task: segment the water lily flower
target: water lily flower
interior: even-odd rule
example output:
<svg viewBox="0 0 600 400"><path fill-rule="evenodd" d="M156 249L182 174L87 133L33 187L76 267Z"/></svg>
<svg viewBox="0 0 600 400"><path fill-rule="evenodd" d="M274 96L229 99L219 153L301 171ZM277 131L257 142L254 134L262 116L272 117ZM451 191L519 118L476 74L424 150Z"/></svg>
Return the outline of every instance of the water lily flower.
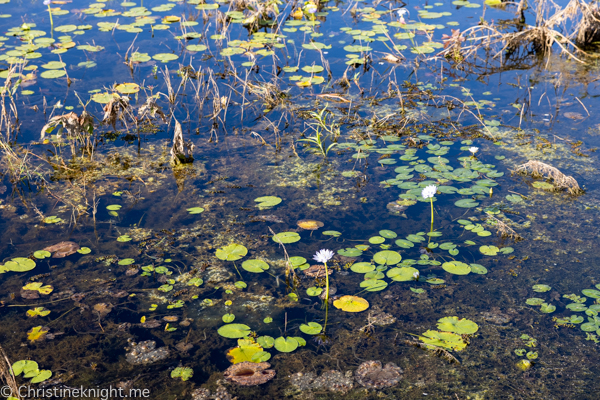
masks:
<svg viewBox="0 0 600 400"><path fill-rule="evenodd" d="M44 0L43 3L43 5L50 5L52 1L50 0Z"/></svg>
<svg viewBox="0 0 600 400"><path fill-rule="evenodd" d="M404 24L406 24L406 22L404 18L405 14L407 16L409 16L409 11L406 9L403 8L399 10L398 9L397 14L399 18L399 23Z"/></svg>
<svg viewBox="0 0 600 400"><path fill-rule="evenodd" d="M426 199L431 198L436 194L437 188L435 185L429 185L422 190L422 197Z"/></svg>
<svg viewBox="0 0 600 400"><path fill-rule="evenodd" d="M335 253L332 251L327 249L323 249L319 251L318 251L313 258L315 261L319 262L326 263L333 257Z"/></svg>
<svg viewBox="0 0 600 400"><path fill-rule="evenodd" d="M480 149L478 147L470 147L469 150L473 155L474 157L475 153Z"/></svg>
<svg viewBox="0 0 600 400"><path fill-rule="evenodd" d="M419 271L417 271L413 273L413 276L414 280L418 280L420 276L420 275Z"/></svg>

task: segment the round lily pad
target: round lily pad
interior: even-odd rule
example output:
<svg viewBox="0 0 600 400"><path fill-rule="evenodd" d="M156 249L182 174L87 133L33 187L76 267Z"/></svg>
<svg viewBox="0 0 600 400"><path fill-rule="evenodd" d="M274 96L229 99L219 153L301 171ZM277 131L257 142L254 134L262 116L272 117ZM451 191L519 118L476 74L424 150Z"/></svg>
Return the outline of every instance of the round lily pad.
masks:
<svg viewBox="0 0 600 400"><path fill-rule="evenodd" d="M368 239L369 243L374 244L380 244L385 242L385 238L384 238L380 236L374 236Z"/></svg>
<svg viewBox="0 0 600 400"><path fill-rule="evenodd" d="M179 58L177 55L169 53L162 53L152 56L152 58L158 61L160 61L164 63L175 60Z"/></svg>
<svg viewBox="0 0 600 400"><path fill-rule="evenodd" d="M479 205L479 203L471 199L463 199L459 200L454 203L457 207L466 208L470 208L475 207Z"/></svg>
<svg viewBox="0 0 600 400"><path fill-rule="evenodd" d="M356 248L344 248L346 249L341 249L337 251L338 254L343 256L350 257L357 257L361 255L362 255L362 251Z"/></svg>
<svg viewBox="0 0 600 400"><path fill-rule="evenodd" d="M478 274L487 274L488 270L483 266L479 264L470 264L471 270L471 272Z"/></svg>
<svg viewBox="0 0 600 400"><path fill-rule="evenodd" d="M264 261L260 260L247 260L242 263L242 268L249 272L256 273L261 273L269 269L269 265Z"/></svg>
<svg viewBox="0 0 600 400"><path fill-rule="evenodd" d="M600 292L599 290L589 289L585 289L581 291L584 295L588 297L597 299L600 298Z"/></svg>
<svg viewBox="0 0 600 400"><path fill-rule="evenodd" d="M331 230L330 231L326 231L322 232L323 235L334 236L332 237L337 237L341 236L341 232Z"/></svg>
<svg viewBox="0 0 600 400"><path fill-rule="evenodd" d="M397 234L394 232L390 230L383 230L379 231L380 236L381 236L388 239L393 239L397 237Z"/></svg>
<svg viewBox="0 0 600 400"><path fill-rule="evenodd" d="M384 289L389 285L386 281L378 279L368 279L360 283L360 287L364 288L367 291L371 292L380 291Z"/></svg>
<svg viewBox="0 0 600 400"><path fill-rule="evenodd" d="M281 243L286 244L298 242L301 238L299 234L295 232L283 232L277 234L272 237L272 240L276 242L277 243Z"/></svg>
<svg viewBox="0 0 600 400"><path fill-rule="evenodd" d="M135 260L131 258L125 258L127 259L123 259L118 262L118 265L127 266L125 265L130 265L136 262L135 261Z"/></svg>
<svg viewBox="0 0 600 400"><path fill-rule="evenodd" d="M485 245L480 247L480 252L485 255L492 256L497 255L500 249L498 247L494 246L489 246Z"/></svg>
<svg viewBox="0 0 600 400"><path fill-rule="evenodd" d="M551 287L547 285L543 284L537 284L532 287L532 288L535 292L539 292L541 293L546 292L551 290Z"/></svg>
<svg viewBox="0 0 600 400"><path fill-rule="evenodd" d="M587 308L584 304L578 303L571 303L567 305L566 308L576 312L582 312L586 310L587 310Z"/></svg>
<svg viewBox="0 0 600 400"><path fill-rule="evenodd" d="M474 322L465 318L459 319L455 316L450 317L445 317L438 320L438 324L437 326L440 331L451 332L459 334L472 334L478 331L478 325Z"/></svg>
<svg viewBox="0 0 600 400"><path fill-rule="evenodd" d="M231 261L239 260L244 257L247 253L247 248L242 245L233 243L233 244L228 245L221 248L216 251L216 257L222 260Z"/></svg>
<svg viewBox="0 0 600 400"><path fill-rule="evenodd" d="M319 296L323 291L323 289L322 288L310 287L306 290L306 293L310 296Z"/></svg>
<svg viewBox="0 0 600 400"><path fill-rule="evenodd" d="M540 308L540 311L543 313L551 313L555 311L556 310L556 306L547 303L543 303Z"/></svg>
<svg viewBox="0 0 600 400"><path fill-rule="evenodd" d="M229 324L225 325L218 329L218 334L224 337L229 338L240 338L248 336L251 332L250 327L244 324Z"/></svg>
<svg viewBox="0 0 600 400"><path fill-rule="evenodd" d="M393 268L386 272L387 277L395 281L410 281L415 280L415 274L419 274L419 272L416 268L404 266L402 267Z"/></svg>
<svg viewBox="0 0 600 400"><path fill-rule="evenodd" d="M42 68L51 70L56 69L62 69L67 65L63 62L57 61L51 61L47 63L40 66L42 67Z"/></svg>
<svg viewBox="0 0 600 400"><path fill-rule="evenodd" d="M185 48L189 51L195 52L204 51L208 48L207 47L206 45L189 45Z"/></svg>
<svg viewBox="0 0 600 400"><path fill-rule="evenodd" d="M287 353L296 350L299 344L297 340L291 337L286 338L282 337L278 337L274 342L274 346L278 351Z"/></svg>
<svg viewBox="0 0 600 400"><path fill-rule="evenodd" d="M372 259L379 264L386 265L394 265L400 262L402 258L398 252L389 250L385 250L375 254Z"/></svg>
<svg viewBox="0 0 600 400"><path fill-rule="evenodd" d="M543 299L539 298L529 298L526 300L526 304L534 306L540 305L544 303L545 302Z"/></svg>
<svg viewBox="0 0 600 400"><path fill-rule="evenodd" d="M364 299L360 297L355 296L345 295L334 301L333 305L337 308L347 312L360 312L365 310L369 307L369 303Z"/></svg>
<svg viewBox="0 0 600 400"><path fill-rule="evenodd" d="M47 251L43 250L38 250L40 251L35 251L33 255L34 255L34 257L38 259L42 259L47 258L51 256L51 253Z"/></svg>
<svg viewBox="0 0 600 400"><path fill-rule="evenodd" d="M366 262L358 262L360 263L356 263L351 266L351 270L356 273L367 273L372 271L375 270L375 266L373 264Z"/></svg>
<svg viewBox="0 0 600 400"><path fill-rule="evenodd" d="M460 275L466 275L470 273L471 272L471 268L469 265L462 262L457 261L454 261L450 262L446 262L442 264L442 268L446 271L453 274Z"/></svg>
<svg viewBox="0 0 600 400"><path fill-rule="evenodd" d="M322 325L319 324L315 322L310 322L307 324L301 324L299 328L302 332L307 334L314 335L320 333L322 330Z"/></svg>
<svg viewBox="0 0 600 400"><path fill-rule="evenodd" d="M119 93L126 94L133 94L139 92L140 88L138 84L132 83L123 83L116 86L115 87L115 91L116 89Z"/></svg>
<svg viewBox="0 0 600 400"><path fill-rule="evenodd" d="M278 197L274 196L262 196L264 197L259 197L253 200L258 203L256 206L262 209L265 208L272 207L281 203L282 199Z"/></svg>
<svg viewBox="0 0 600 400"><path fill-rule="evenodd" d="M39 75L43 78L48 79L52 79L61 77L66 75L66 72L63 70L48 70L43 72Z"/></svg>
<svg viewBox="0 0 600 400"><path fill-rule="evenodd" d="M408 240L403 239L399 239L395 241L396 245L403 248L410 248L414 247L414 243Z"/></svg>
<svg viewBox="0 0 600 400"><path fill-rule="evenodd" d="M194 208L189 208L185 211L188 211L189 214L193 215L202 213L204 210L204 208L200 207L192 207Z"/></svg>
<svg viewBox="0 0 600 400"><path fill-rule="evenodd" d="M32 270L36 267L36 262L28 258L18 257L12 259L4 264L4 269L15 272L24 272Z"/></svg>

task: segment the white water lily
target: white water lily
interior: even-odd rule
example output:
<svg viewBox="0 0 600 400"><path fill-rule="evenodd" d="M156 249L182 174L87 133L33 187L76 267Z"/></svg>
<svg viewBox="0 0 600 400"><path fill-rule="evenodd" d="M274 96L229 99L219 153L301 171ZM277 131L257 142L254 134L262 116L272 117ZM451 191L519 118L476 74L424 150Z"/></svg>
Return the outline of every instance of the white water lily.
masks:
<svg viewBox="0 0 600 400"><path fill-rule="evenodd" d="M413 273L413 276L414 280L418 280L420 276L420 273L417 271Z"/></svg>
<svg viewBox="0 0 600 400"><path fill-rule="evenodd" d="M321 249L321 250L317 252L313 258L316 262L326 263L333 257L335 253L333 251L326 249Z"/></svg>
<svg viewBox="0 0 600 400"><path fill-rule="evenodd" d="M470 147L469 150L474 156L475 154L479 149L478 147L477 147Z"/></svg>
<svg viewBox="0 0 600 400"><path fill-rule="evenodd" d="M426 199L431 198L436 194L437 188L435 185L429 185L422 190L422 197Z"/></svg>

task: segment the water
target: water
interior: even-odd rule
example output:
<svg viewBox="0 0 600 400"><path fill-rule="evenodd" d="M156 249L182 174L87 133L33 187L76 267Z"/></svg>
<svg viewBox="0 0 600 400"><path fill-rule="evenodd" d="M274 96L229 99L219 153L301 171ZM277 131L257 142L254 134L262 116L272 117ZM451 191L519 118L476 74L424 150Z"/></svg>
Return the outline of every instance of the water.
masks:
<svg viewBox="0 0 600 400"><path fill-rule="evenodd" d="M3 120L3 154L0 202L3 262L23 256L36 261L34 270L3 273L1 345L11 362L31 360L53 374L32 389L113 388L148 390L146 398L328 398L591 399L598 390L596 298L599 283L596 220L598 211L595 61L584 65L555 51L540 57L505 53L505 66L480 51L467 55L471 40L462 43L462 53L440 54L451 29L475 31L481 17L489 24L514 18L515 7L494 8L480 3L321 3L316 15L289 16L303 4L270 3L262 18L277 22L250 27L257 4L146 1L52 4L52 24L45 4L12 1L1 5L3 36L2 64L23 75L20 82L15 76L3 101L12 125ZM226 322L244 324L265 353L258 354L277 375L266 383L248 388L223 380L238 339L222 330ZM574 196L550 185L552 181L514 173L516 166L531 160L544 162L573 177L584 191ZM372 360L398 365L402 379L367 390L354 377L362 363ZM40 132L51 117L85 111L94 117L93 133ZM337 254L328 264L332 299L328 305L316 295L325 289L325 279L305 276L302 256L312 266L314 253L329 248ZM184 141L194 143L194 163L172 166L170 153L175 125L181 124ZM91 250L51 259L34 252L66 240ZM343 295L359 296L370 304L364 312L346 312L338 308ZM125 112L101 123L110 98L125 101ZM143 118L137 112L152 94L163 113ZM322 131L327 157L305 140ZM262 209L254 199L275 195L281 202ZM432 203L420 195L427 185L439 187ZM272 236L284 232L300 239L281 245ZM269 268L259 274L248 260L263 260ZM313 231L298 226L300 220L321 221ZM320 324L320 334L305 333L308 322ZM194 375L183 381L177 368L191 368ZM427 339L452 330L445 343ZM258 352L247 342L241 344L248 357ZM529 358L533 365L524 371L516 366ZM296 270L286 272L286 257L291 257ZM397 10L410 10L403 26ZM15 383L26 386L30 379L19 375ZM442 322L462 320L460 329ZM525 13L528 24L535 23L535 15ZM58 78L44 78L54 69ZM232 254L230 244L242 245Z"/></svg>

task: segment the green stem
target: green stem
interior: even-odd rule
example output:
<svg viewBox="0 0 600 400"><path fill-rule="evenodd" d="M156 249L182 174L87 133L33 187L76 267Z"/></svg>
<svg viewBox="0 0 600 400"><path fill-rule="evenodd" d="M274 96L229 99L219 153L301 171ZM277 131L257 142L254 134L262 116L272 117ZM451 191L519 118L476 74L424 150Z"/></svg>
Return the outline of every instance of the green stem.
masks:
<svg viewBox="0 0 600 400"><path fill-rule="evenodd" d="M53 31L53 20L52 15L51 8L50 4L48 4L48 8L49 14L51 25L51 31Z"/></svg>
<svg viewBox="0 0 600 400"><path fill-rule="evenodd" d="M234 263L234 266L236 270L242 281L244 281L243 277L242 276L235 263L236 262L232 262Z"/></svg>
<svg viewBox="0 0 600 400"><path fill-rule="evenodd" d="M434 218L433 201L433 197L430 198L431 208L431 226L430 233L434 232L433 231ZM429 239L428 243L430 243L431 239L431 235L429 235Z"/></svg>
<svg viewBox="0 0 600 400"><path fill-rule="evenodd" d="M324 326L323 331L324 333L327 323L328 312L329 298L329 280L328 275L329 277L327 263L325 262L324 261L326 280L326 290L325 299L326 313Z"/></svg>

